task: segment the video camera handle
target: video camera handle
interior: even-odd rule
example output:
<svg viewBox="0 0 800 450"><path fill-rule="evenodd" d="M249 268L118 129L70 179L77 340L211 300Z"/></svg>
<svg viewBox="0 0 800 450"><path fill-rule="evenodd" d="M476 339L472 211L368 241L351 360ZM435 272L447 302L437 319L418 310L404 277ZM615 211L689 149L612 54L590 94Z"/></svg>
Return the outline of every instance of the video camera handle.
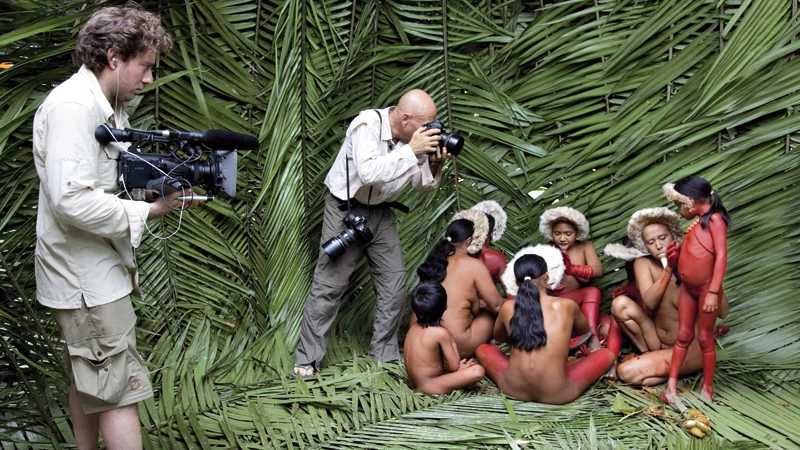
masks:
<svg viewBox="0 0 800 450"><path fill-rule="evenodd" d="M117 129L111 127L107 124L102 124L95 129L95 139L104 146L113 141L120 142L156 142L160 143L177 142L188 142L194 144L203 144L213 149L220 150L255 150L258 146L258 137L226 130L210 129L202 133L193 131Z"/></svg>

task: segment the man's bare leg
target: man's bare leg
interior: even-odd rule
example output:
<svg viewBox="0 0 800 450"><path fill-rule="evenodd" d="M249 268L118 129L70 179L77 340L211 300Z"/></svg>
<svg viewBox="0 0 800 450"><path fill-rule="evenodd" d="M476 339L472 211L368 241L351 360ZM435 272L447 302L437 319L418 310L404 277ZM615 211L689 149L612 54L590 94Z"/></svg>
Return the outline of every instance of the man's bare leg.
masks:
<svg viewBox="0 0 800 450"><path fill-rule="evenodd" d="M76 384L72 383L69 390L69 404L74 434L78 448L82 450L92 450L98 448L99 418L97 414L85 414L77 392Z"/></svg>
<svg viewBox="0 0 800 450"><path fill-rule="evenodd" d="M488 343L492 337L495 321L495 317L486 311L481 311L473 320L472 324L467 328L463 334L458 337L454 336L454 340L457 345L460 358L472 358L475 354L475 350L479 345Z"/></svg>
<svg viewBox="0 0 800 450"><path fill-rule="evenodd" d="M142 448L142 435L140 419L139 420L137 404L133 404L121 407L99 413L99 419L100 431L106 445L109 450L133 450Z"/></svg>
<svg viewBox="0 0 800 450"><path fill-rule="evenodd" d="M612 314L620 326L622 331L631 341L640 353L661 349L661 342L658 336L655 325L651 317L633 300L626 296L620 296L613 299L611 310Z"/></svg>
<svg viewBox="0 0 800 450"><path fill-rule="evenodd" d="M504 376L508 368L510 358L504 352L494 345L487 344L483 344L477 347L475 352L479 362L484 369L487 376L499 387L500 381Z"/></svg>
<svg viewBox="0 0 800 450"><path fill-rule="evenodd" d="M621 381L633 385L652 386L661 384L668 380L673 350L668 348L645 353L618 365L617 370L618 377ZM696 339L690 345L687 351L686 357L680 371L680 375L688 375L698 372L702 367L702 353Z"/></svg>
<svg viewBox="0 0 800 450"><path fill-rule="evenodd" d="M451 373L447 373L432 379L426 381L418 386L419 389L427 393L436 395L443 394L447 394L457 389L461 389L475 384L484 378L485 373L484 368L477 364Z"/></svg>

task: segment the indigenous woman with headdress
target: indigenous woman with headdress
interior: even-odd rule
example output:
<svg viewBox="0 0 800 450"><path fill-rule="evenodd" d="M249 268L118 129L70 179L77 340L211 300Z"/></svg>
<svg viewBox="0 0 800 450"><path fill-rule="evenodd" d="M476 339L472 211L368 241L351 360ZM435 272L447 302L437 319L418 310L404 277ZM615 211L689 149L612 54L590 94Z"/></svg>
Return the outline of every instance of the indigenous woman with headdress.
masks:
<svg viewBox="0 0 800 450"><path fill-rule="evenodd" d="M417 270L421 283L430 282L440 283L445 288L447 296L447 307L442 316L441 325L450 332L457 346L460 358L467 358L473 355L477 346L490 340L497 312L504 301L494 284L487 268L477 257L480 252L488 233L488 225L485 213L474 210L464 210L454 216L445 233L445 237L434 246L426 260Z"/></svg>
<svg viewBox="0 0 800 450"><path fill-rule="evenodd" d="M678 338L674 347L667 389L665 396L670 403L677 398L677 379L689 346L694 338L695 321L699 315L697 336L702 353L704 379L701 394L708 402L713 400L713 381L716 365L714 329L722 295L722 282L727 264L727 230L731 225L731 219L719 196L714 192L710 183L701 177L692 175L684 178L677 182L664 185L665 196L677 206L680 215L687 220L698 217L687 229L682 247L673 241L667 249L667 258L669 266L676 267L681 282L678 302L679 322Z"/></svg>
<svg viewBox="0 0 800 450"><path fill-rule="evenodd" d="M589 348L597 348L600 344L600 339L597 331L601 293L597 287L587 285L591 279L602 277L604 272L594 244L586 239L589 234L589 222L583 214L571 207L557 207L545 211L540 218L539 229L542 235L551 242L553 246L561 250L563 255L566 275L562 281L563 291L554 294L562 298L569 298L577 303L589 323L592 333L592 337L589 342Z"/></svg>
<svg viewBox="0 0 800 450"><path fill-rule="evenodd" d="M485 200L474 205L471 209L485 213L489 225L488 234L480 253L479 257L489 271L495 284L501 284L505 295L508 291L502 282L501 277L506 267L508 262L505 256L501 253L490 248L491 243L499 241L503 234L507 223L507 215L501 206L495 200Z"/></svg>
<svg viewBox="0 0 800 450"><path fill-rule="evenodd" d="M559 284L550 275L544 258L523 248L508 265L506 273L513 273L517 291L515 300L506 302L501 309L495 331L500 340L506 338L510 348L510 356L506 356L499 348L488 344L479 346L475 353L487 374L503 393L520 399L550 404L563 404L574 400L592 384L611 369L619 353L621 338L619 329L613 320L605 321L608 331L607 348L601 348L571 364L567 364L571 338L591 331L588 322L574 301L551 296L548 292L548 281L551 286Z"/></svg>

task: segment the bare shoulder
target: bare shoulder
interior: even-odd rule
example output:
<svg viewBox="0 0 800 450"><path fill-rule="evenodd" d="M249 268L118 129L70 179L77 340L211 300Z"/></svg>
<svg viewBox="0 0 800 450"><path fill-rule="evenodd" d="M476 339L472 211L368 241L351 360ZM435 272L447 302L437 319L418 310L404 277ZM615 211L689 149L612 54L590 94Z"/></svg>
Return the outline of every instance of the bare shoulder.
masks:
<svg viewBox="0 0 800 450"><path fill-rule="evenodd" d="M433 326L423 329L431 336L438 340L448 340L451 338L451 334L448 329L442 326Z"/></svg>
<svg viewBox="0 0 800 450"><path fill-rule="evenodd" d="M560 315L561 314L567 314L572 315L577 309L579 312L579 307L577 303L571 299L567 299L556 297L548 297L552 300L549 302L552 310Z"/></svg>
<svg viewBox="0 0 800 450"><path fill-rule="evenodd" d="M596 248L594 244L591 240L583 240L585 241L580 241L581 251L582 249L585 253L588 249L596 253Z"/></svg>
<svg viewBox="0 0 800 450"><path fill-rule="evenodd" d="M480 273L484 273L489 274L489 271L485 264L478 258L469 256L462 258L460 263L465 269L476 275Z"/></svg>
<svg viewBox="0 0 800 450"><path fill-rule="evenodd" d="M710 220L710 225L712 226L723 227L727 227L727 225L722 217L720 213L716 212L711 215Z"/></svg>
<svg viewBox="0 0 800 450"><path fill-rule="evenodd" d="M503 303L499 312L498 316L503 315L508 315L506 316L513 315L513 314L515 310L515 300L508 300Z"/></svg>
<svg viewBox="0 0 800 450"><path fill-rule="evenodd" d="M652 273L652 266L647 256L638 258L634 262L634 272L638 274L648 274Z"/></svg>

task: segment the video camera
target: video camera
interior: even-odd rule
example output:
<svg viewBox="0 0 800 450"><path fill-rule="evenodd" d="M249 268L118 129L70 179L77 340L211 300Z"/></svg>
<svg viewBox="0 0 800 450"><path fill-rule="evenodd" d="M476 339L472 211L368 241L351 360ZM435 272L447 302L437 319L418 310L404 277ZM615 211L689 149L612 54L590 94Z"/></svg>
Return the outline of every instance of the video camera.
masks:
<svg viewBox="0 0 800 450"><path fill-rule="evenodd" d="M254 136L223 130L210 129L202 133L165 130L153 130L115 129L104 123L95 129L95 138L103 145L107 145L111 142L132 142L127 152L120 153L118 170L126 189L141 188L151 188L154 180L163 179L164 185L171 185L177 190L184 183L194 186L202 186L209 194L216 194L221 191L231 198L235 197L237 168L237 150L251 150L258 147L258 139ZM156 143L171 144L170 155L159 153L144 153L139 151L140 146ZM201 144L213 149L204 160ZM181 157L178 153L183 153L187 157Z"/></svg>

